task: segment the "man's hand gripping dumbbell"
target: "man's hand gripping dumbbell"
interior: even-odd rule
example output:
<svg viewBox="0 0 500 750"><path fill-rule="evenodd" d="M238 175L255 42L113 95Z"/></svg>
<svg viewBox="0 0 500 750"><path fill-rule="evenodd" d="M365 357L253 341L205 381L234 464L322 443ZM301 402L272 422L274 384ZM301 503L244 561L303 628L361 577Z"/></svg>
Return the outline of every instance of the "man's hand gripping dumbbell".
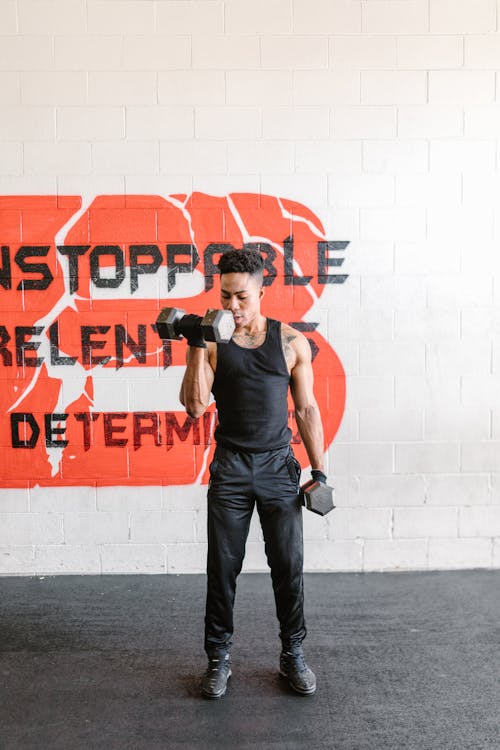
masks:
<svg viewBox="0 0 500 750"><path fill-rule="evenodd" d="M307 482L301 486L300 491L302 502L308 509L320 515L325 515L334 508L333 499L334 488L327 485L326 482L327 477L323 472L317 469L312 469L311 474L312 478Z"/></svg>

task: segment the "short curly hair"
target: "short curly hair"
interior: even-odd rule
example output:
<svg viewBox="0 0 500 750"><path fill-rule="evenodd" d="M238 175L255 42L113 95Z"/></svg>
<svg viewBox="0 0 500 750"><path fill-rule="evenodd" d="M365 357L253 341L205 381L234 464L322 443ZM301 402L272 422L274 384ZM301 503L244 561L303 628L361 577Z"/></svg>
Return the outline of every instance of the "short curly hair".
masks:
<svg viewBox="0 0 500 750"><path fill-rule="evenodd" d="M246 248L242 250L230 250L222 254L217 265L221 275L228 273L248 273L253 276L258 276L263 277L264 260L261 254L257 249Z"/></svg>

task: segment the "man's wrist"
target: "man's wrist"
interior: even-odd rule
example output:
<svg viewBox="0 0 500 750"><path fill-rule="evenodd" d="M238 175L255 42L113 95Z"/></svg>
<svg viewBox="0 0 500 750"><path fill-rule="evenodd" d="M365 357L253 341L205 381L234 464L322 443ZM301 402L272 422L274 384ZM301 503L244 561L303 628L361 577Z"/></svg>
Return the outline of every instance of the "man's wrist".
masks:
<svg viewBox="0 0 500 750"><path fill-rule="evenodd" d="M311 472L312 479L315 481L326 484L327 478L327 477L322 470L318 469L312 469Z"/></svg>
<svg viewBox="0 0 500 750"><path fill-rule="evenodd" d="M188 339L187 342L189 347L197 348L206 349L206 344L203 338L197 339L199 338L195 339Z"/></svg>

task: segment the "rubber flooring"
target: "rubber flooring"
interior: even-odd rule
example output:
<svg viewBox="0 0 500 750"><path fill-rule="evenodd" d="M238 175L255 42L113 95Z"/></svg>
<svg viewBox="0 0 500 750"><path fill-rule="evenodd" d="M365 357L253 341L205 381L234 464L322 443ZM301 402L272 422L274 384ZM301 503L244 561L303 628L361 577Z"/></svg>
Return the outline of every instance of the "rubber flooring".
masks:
<svg viewBox="0 0 500 750"><path fill-rule="evenodd" d="M305 606L308 634L304 647L307 660L317 676L318 688L315 696L297 696L278 675L279 643L271 584L268 574L242 574L238 580L232 655L233 673L226 696L214 702L201 697L198 684L206 662L202 646L205 578L197 575L172 576L122 575L0 578L0 750L182 750L500 750L500 569L396 573L322 573L305 575Z"/></svg>

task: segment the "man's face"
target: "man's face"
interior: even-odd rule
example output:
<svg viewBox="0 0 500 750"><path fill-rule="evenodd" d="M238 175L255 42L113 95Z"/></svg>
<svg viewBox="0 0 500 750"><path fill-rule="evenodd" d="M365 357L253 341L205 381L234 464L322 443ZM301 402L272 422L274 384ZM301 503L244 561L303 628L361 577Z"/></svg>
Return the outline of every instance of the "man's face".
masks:
<svg viewBox="0 0 500 750"><path fill-rule="evenodd" d="M221 302L223 309L230 310L233 315L236 329L249 325L260 313L260 304L264 291L261 284L261 280L259 276L253 276L246 272L234 272L221 275L220 280L220 290Z"/></svg>

